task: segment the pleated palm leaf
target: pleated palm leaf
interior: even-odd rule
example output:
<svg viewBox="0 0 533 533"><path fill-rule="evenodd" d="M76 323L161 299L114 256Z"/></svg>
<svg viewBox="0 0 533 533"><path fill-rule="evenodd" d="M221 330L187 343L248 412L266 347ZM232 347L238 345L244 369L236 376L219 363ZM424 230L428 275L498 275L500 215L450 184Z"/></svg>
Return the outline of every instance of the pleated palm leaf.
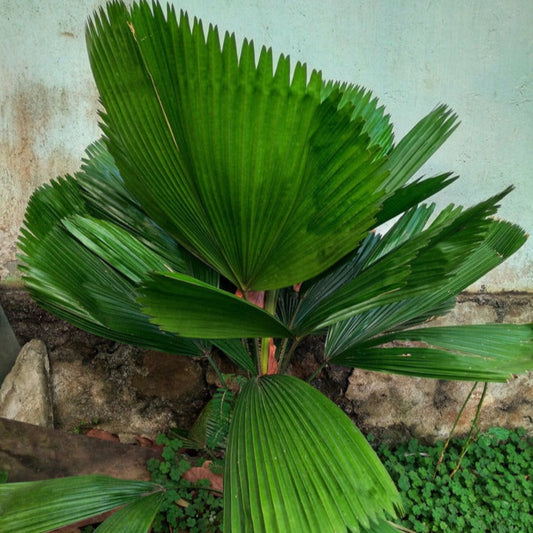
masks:
<svg viewBox="0 0 533 533"><path fill-rule="evenodd" d="M104 109L100 115L104 139L89 148L81 171L41 187L30 200L20 242L25 284L40 305L82 328L111 339L193 357L208 355L214 346L223 351L249 378L238 396L228 435L224 477L224 530L234 532L387 532L401 501L383 466L348 416L307 383L285 374L298 343L308 335L327 334L323 362L429 378L500 381L532 367L532 325L492 325L431 328L424 323L454 306L454 296L515 252L526 240L525 232L516 226L493 218L499 202L511 189L467 209L451 206L434 215L435 205L422 203L457 178L448 173L417 180L415 174L456 128L456 116L445 106L436 107L396 144L389 119L368 90L355 86L324 81L320 74L281 56L275 64L270 49L257 53L249 40L238 47L234 37L226 34L221 43L216 27L204 31L200 22L144 2L129 8L114 2L94 16L87 29L89 57ZM104 531L125 520L127 531L145 531L161 500L158 487L125 485L119 502L114 481L80 478L77 494L75 479L58 485L52 495L28 498L40 485L0 485L2 531L43 531L69 523L73 504L86 516L131 501ZM397 218L389 231L380 233L381 224Z"/></svg>

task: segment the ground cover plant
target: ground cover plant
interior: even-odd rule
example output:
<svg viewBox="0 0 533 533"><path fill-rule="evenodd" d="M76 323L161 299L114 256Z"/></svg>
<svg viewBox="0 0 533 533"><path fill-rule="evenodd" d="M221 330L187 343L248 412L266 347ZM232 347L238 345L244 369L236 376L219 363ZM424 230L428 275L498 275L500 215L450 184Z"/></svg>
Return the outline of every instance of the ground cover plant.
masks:
<svg viewBox="0 0 533 533"><path fill-rule="evenodd" d="M469 446L461 460L463 448L467 443L465 438L452 439L444 455L444 461L439 462L444 445L441 441L433 445L424 445L414 439L397 447L379 446L378 453L399 489L406 512L400 524L414 531L423 533L444 532L457 533L465 531L507 533L520 533L533 530L533 481L531 477L531 465L533 461L533 440L521 429L511 431L503 428L494 428L478 436Z"/></svg>
<svg viewBox="0 0 533 533"><path fill-rule="evenodd" d="M429 319L454 307L454 296L514 253L526 240L525 232L514 224L493 218L508 189L469 208L451 205L439 212L426 200L457 179L450 172L422 178L416 173L457 127L456 115L443 104L435 108L397 142L388 116L369 91L354 85L324 80L319 74L263 48L257 54L250 40L238 45L234 37L160 7L142 2L129 8L115 1L95 14L86 27L89 57L101 100L102 140L89 148L80 172L43 185L30 199L20 241L23 276L28 290L43 307L83 329L108 338L171 353L207 358L216 368L212 353L220 350L239 367L244 376L230 416L224 468L224 530L234 532L395 532L394 522L402 507L401 498L380 460L349 418L335 405L305 381L286 374L296 347L307 335L327 335L322 365L334 364L428 378L501 382L532 367L532 325L494 325L426 327ZM0 486L2 531L41 532L124 505L99 527L99 531L147 532L166 497L162 485L91 476Z"/></svg>
<svg viewBox="0 0 533 533"><path fill-rule="evenodd" d="M162 460L151 459L148 466L151 473L151 479L165 488L165 499L153 524L153 533L164 533L177 530L185 530L191 533L220 533L222 525L222 495L212 488L210 483L207 479L197 482L188 481L182 477L195 463L191 460L183 457L180 452L184 451L184 442L178 438L170 438L161 434L158 438L158 444L163 445ZM217 461L211 468L215 471L222 472L222 461ZM197 466L204 464L204 459L200 458Z"/></svg>
<svg viewBox="0 0 533 533"><path fill-rule="evenodd" d="M375 447L377 453L399 489L406 514L399 519L399 525L409 531L420 533L461 533L465 531L507 533L520 533L533 530L533 482L531 478L531 465L533 461L533 439L527 435L524 429L510 430L495 427L484 433L480 433L471 441L466 437L452 439L445 443L424 444L416 439L397 445L375 444L373 436L369 434L368 439ZM166 488L165 500L154 522L154 531L163 533L177 529L197 533L216 533L222 531L222 499L206 484L190 483L182 478L183 473L194 464L183 456L187 444L175 436L160 435L157 442L164 446L162 461L151 459L149 465L153 480ZM84 533L94 532L94 527L88 527Z"/></svg>

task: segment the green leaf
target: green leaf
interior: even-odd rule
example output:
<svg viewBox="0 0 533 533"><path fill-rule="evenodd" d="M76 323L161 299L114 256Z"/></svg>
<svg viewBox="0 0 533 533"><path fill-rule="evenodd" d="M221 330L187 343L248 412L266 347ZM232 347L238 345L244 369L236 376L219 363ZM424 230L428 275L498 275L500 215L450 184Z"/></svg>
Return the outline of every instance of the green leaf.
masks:
<svg viewBox="0 0 533 533"><path fill-rule="evenodd" d="M322 93L323 99L335 91L339 91L342 97L339 103L339 108L349 103L352 107L352 120L356 120L362 118L364 120L363 133L367 133L371 139L371 144L379 147L379 155L388 153L392 147L393 143L393 133L392 126L389 115L385 115L385 111L383 106L379 107L378 99L373 97L372 92L363 87L339 82L330 82L325 83Z"/></svg>
<svg viewBox="0 0 533 533"><path fill-rule="evenodd" d="M442 315L453 307L455 296L489 271L500 264L522 246L527 237L522 229L508 222L490 221L489 227L482 243L469 254L446 278L422 295L404 299L360 313L347 320L335 324L329 328L325 349L326 359L335 359L339 354L348 350L355 350L359 344L386 331L399 330L425 322L436 316Z"/></svg>
<svg viewBox="0 0 533 533"><path fill-rule="evenodd" d="M436 317L444 315L455 307L456 301L454 296L433 307L425 304L428 298L422 297L408 299L375 308L363 313L358 314L348 320L337 322L328 328L325 349L325 355L328 360L368 339L387 331L407 328L428 322Z"/></svg>
<svg viewBox="0 0 533 533"><path fill-rule="evenodd" d="M322 99L323 82L316 71L307 77L305 67L297 64L292 75L288 59L282 56L274 67L271 50L261 50L256 64L253 44L244 42L238 55L235 37L226 35L221 44L215 27L205 32L198 21L190 25L185 15L178 19L171 8L166 17L160 7L142 3L128 11L115 3L89 23L87 37L92 68L106 110L102 115L108 145L129 191L142 202L150 216L192 253L206 262L244 291L282 288L316 275L348 253L365 235L379 209L381 195L377 192L386 177L383 157L378 157L380 146L372 146L362 118L353 119L354 104L338 88Z"/></svg>
<svg viewBox="0 0 533 533"><path fill-rule="evenodd" d="M384 236L372 233L362 242L358 249L333 269L314 280L304 283L301 290L303 297L295 315L295 326L301 325L306 316L312 313L321 303L359 275L363 270L390 251L398 247L405 242L419 234L424 228L434 209L434 204L428 206L420 205L404 214L397 222Z"/></svg>
<svg viewBox="0 0 533 533"><path fill-rule="evenodd" d="M234 395L229 389L218 389L211 401L211 406L206 423L206 441L207 447L213 449L219 446L225 446L230 424L234 399Z"/></svg>
<svg viewBox="0 0 533 533"><path fill-rule="evenodd" d="M86 151L87 155L82 161L82 171L75 173L75 179L80 189L89 214L98 219L109 222L125 230L157 255L174 270L196 277L217 287L219 280L218 273L189 253L174 240L148 216L138 201L125 189L124 184L113 158L107 149L104 142L101 140L90 145Z"/></svg>
<svg viewBox="0 0 533 533"><path fill-rule="evenodd" d="M242 369L248 371L253 375L257 375L257 367L246 347L241 339L215 339L210 341L216 346L230 359Z"/></svg>
<svg viewBox="0 0 533 533"><path fill-rule="evenodd" d="M449 205L427 228L423 228L431 211L423 206L405 214L392 230L392 237L384 237L369 246L375 247L371 252L363 245L353 260L359 267L353 278L338 284L334 291L318 299L310 309L301 308L294 322L294 328L301 334L318 330L370 310L418 297L433 303L429 308L421 309L419 315L436 307L467 286L458 283L467 270L470 283L501 262L524 243L524 233L518 228L499 223L489 217L497 210L497 202L511 190L507 189L501 193L466 210ZM364 258L364 265L357 262L359 252ZM504 232L509 239L505 243L499 232ZM477 254L477 264L472 263L472 257ZM460 287L454 292L449 290L454 285ZM472 275L474 270L482 273L476 277ZM433 301L435 294L439 294L439 300ZM405 230L410 238L403 236Z"/></svg>
<svg viewBox="0 0 533 533"><path fill-rule="evenodd" d="M63 220L63 224L70 234L77 239L94 254L113 266L116 270L136 284L140 283L146 276L146 272L162 270L168 268L163 259L126 231L115 225L106 221L78 216L74 216Z"/></svg>
<svg viewBox="0 0 533 533"><path fill-rule="evenodd" d="M88 214L88 208L74 177L68 176L56 179L38 188L31 196L27 205L20 243L23 247L23 251L29 255L39 252L40 243L58 224L63 219L78 214Z"/></svg>
<svg viewBox="0 0 533 533"><path fill-rule="evenodd" d="M159 493L161 488L153 483L138 481L121 480L99 475L71 477L32 482L0 484L0 531L7 533L41 533L101 514L155 493Z"/></svg>
<svg viewBox="0 0 533 533"><path fill-rule="evenodd" d="M90 144L86 151L86 156L82 160L81 170L74 175L87 209L87 213L95 218L109 222L125 230L159 256L175 270L187 273L187 262L189 254L149 218L137 200L125 189L123 181L112 157L108 151L103 140ZM82 215L85 213L78 209L75 214Z"/></svg>
<svg viewBox="0 0 533 533"><path fill-rule="evenodd" d="M135 301L137 284L150 270L187 265L189 253L181 254L179 247L146 217L142 215L133 201L124 200L125 194L114 166L108 160L108 155L100 145L92 145L87 152L96 158L86 161L86 172L52 181L36 190L29 201L19 243L21 253L23 280L31 295L42 307L79 327L102 337L162 351L194 356L202 355L202 350L193 342L162 332L148 321ZM90 215L98 214L94 204L105 202L106 194L109 199L109 209L103 221ZM100 176L102 189L99 197L94 191L99 187L93 182L93 193L89 193L82 187L87 185L89 177L96 180Z"/></svg>
<svg viewBox="0 0 533 533"><path fill-rule="evenodd" d="M152 523L164 501L164 492L159 492L145 497L127 505L120 509L96 528L95 533L149 533L151 530Z"/></svg>
<svg viewBox="0 0 533 533"><path fill-rule="evenodd" d="M402 490L402 491L406 491L410 488L410 484L409 479L405 474L401 474L398 481L398 488Z"/></svg>
<svg viewBox="0 0 533 533"><path fill-rule="evenodd" d="M231 425L225 464L224 527L226 531L264 533L298 531L318 531L325 533L340 531L379 531L376 526L384 520L386 514L394 515L394 508L400 508L400 499L386 471L369 445L350 419L333 403L305 382L289 376L273 375L250 380L238 398Z"/></svg>
<svg viewBox="0 0 533 533"><path fill-rule="evenodd" d="M384 200L382 208L376 217L376 223L375 228L419 204L443 189L459 178L449 173L439 175L425 179L416 180L396 190Z"/></svg>
<svg viewBox="0 0 533 533"><path fill-rule="evenodd" d="M430 158L454 131L457 127L457 117L446 105L440 105L417 123L408 133L390 152L387 167L390 172L389 177L384 185L385 191L390 192L404 185Z"/></svg>
<svg viewBox="0 0 533 533"><path fill-rule="evenodd" d="M488 324L490 325L453 326L415 329L377 337L337 355L330 359L335 363L354 367L413 376L441 379L476 381L504 381L513 375L533 369L533 325Z"/></svg>
<svg viewBox="0 0 533 533"><path fill-rule="evenodd" d="M218 447L226 447L227 438L234 400L234 393L228 389L219 388L208 403L204 407L188 433L187 437L196 447L214 449Z"/></svg>
<svg viewBox="0 0 533 533"><path fill-rule="evenodd" d="M244 337L290 337L290 331L277 319L260 308L225 291L213 287L188 276L175 273L159 273L151 275L151 279L140 289L142 295L139 299L145 313L153 317L152 321L160 326L163 330L186 337L220 339L228 339Z"/></svg>
<svg viewBox="0 0 533 533"><path fill-rule="evenodd" d="M25 285L34 299L44 308L61 318L91 333L117 341L167 352L193 356L203 355L196 343L161 331L148 320L135 300L137 291L136 284L125 277L75 239L63 227L57 226L37 241L25 228L20 242L21 258L25 263L21 268Z"/></svg>

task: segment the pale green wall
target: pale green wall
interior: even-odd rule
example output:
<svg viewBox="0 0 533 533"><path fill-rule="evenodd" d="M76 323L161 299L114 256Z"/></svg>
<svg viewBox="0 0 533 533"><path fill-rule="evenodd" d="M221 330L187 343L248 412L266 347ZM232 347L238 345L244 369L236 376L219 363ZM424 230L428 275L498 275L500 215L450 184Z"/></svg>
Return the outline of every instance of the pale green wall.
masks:
<svg viewBox="0 0 533 533"><path fill-rule="evenodd" d="M500 214L530 230L533 226L532 188L533 160L533 2L529 0L367 0L304 0L181 0L172 3L242 37L247 36L322 70L327 77L358 83L372 89L390 111L399 137L439 102L449 103L459 115L463 124L425 169L426 173L454 170L463 177L443 194L442 202L470 203L493 194L512 182L518 189L504 202ZM97 137L96 116L96 94L85 53L84 22L93 9L105 2L82 0L0 0L0 250L0 265L12 270L13 244L29 194L35 186L58 174L75 170L85 145ZM482 281L488 290L533 289L533 243L529 243L516 256Z"/></svg>

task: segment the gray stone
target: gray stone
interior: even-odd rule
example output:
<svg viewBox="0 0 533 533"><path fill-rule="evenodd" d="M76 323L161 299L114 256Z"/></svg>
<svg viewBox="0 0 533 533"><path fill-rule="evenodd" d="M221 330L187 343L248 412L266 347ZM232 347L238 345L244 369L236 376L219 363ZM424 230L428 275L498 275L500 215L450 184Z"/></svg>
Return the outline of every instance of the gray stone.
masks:
<svg viewBox="0 0 533 533"><path fill-rule="evenodd" d="M5 379L0 390L0 416L9 419L47 427L53 427L53 414L49 383L49 373L50 369L46 347L42 341L34 339L23 346L12 369Z"/></svg>

